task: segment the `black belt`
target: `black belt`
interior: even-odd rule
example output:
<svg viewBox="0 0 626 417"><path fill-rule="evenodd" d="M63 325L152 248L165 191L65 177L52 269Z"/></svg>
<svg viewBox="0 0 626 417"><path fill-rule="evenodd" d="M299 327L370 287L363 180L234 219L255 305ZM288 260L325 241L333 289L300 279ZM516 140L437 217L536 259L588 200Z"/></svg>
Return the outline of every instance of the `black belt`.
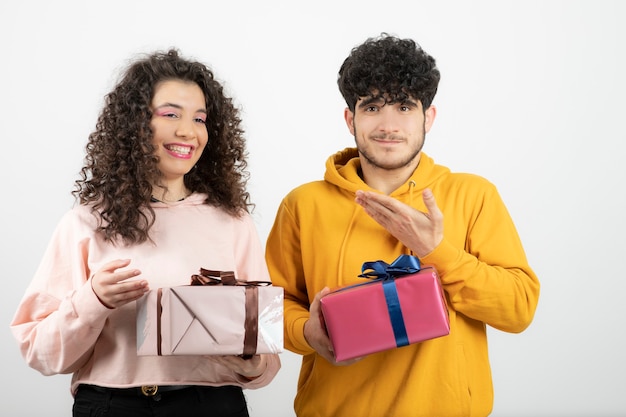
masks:
<svg viewBox="0 0 626 417"><path fill-rule="evenodd" d="M123 395L134 396L154 397L161 393L181 390L190 388L194 385L144 385L139 387L121 388L112 388L93 385L82 384L81 387L89 388L98 392L105 393L114 393Z"/></svg>

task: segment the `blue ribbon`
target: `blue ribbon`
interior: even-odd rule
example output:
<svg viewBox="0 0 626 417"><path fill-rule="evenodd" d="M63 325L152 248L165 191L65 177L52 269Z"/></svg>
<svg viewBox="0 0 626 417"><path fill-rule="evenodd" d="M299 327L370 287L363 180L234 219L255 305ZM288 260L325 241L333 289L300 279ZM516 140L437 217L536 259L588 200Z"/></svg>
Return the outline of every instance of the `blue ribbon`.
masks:
<svg viewBox="0 0 626 417"><path fill-rule="evenodd" d="M363 263L362 268L362 273L359 277L372 279L375 281L382 281L382 286L397 347L405 346L409 344L408 338L395 282L396 277L417 273L420 269L420 263L418 258L408 255L402 255L390 264L383 261L367 262Z"/></svg>

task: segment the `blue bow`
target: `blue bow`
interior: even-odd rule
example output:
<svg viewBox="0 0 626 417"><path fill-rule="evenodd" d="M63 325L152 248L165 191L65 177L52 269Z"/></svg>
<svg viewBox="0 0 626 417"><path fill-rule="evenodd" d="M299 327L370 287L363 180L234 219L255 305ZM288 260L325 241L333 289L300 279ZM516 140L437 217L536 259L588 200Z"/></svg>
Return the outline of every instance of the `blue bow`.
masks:
<svg viewBox="0 0 626 417"><path fill-rule="evenodd" d="M365 262L362 266L362 273L359 277L365 278L389 280L400 276L417 273L421 268L420 262L418 258L410 255L400 255L396 260L389 264L381 260L373 262ZM365 272L370 270L373 272Z"/></svg>
<svg viewBox="0 0 626 417"><path fill-rule="evenodd" d="M397 348L409 344L408 338L395 282L396 277L412 274L419 272L421 266L418 258L408 255L401 255L389 265L385 261L366 262L362 264L362 274L358 277L374 279L374 281L382 281L382 286L384 293Z"/></svg>

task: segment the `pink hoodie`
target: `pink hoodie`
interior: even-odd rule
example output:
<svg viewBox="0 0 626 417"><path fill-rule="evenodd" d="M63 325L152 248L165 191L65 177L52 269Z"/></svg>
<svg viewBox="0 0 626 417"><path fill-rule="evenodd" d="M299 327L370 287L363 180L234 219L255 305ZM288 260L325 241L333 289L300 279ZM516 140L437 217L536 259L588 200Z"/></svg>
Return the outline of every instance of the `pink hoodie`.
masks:
<svg viewBox="0 0 626 417"><path fill-rule="evenodd" d="M151 288L189 284L191 275L198 272L200 267L217 270L234 270L238 279L270 281L263 252L252 217L234 218L218 208L203 204L206 194L195 194L177 203L152 203L156 214L156 221L150 233L153 241L128 247L123 245L114 246L95 234L97 220L86 206L76 206L60 220L34 278L27 289L11 324L11 329L29 366L46 375L73 373L72 392L82 383L111 387L129 387L152 384L167 385L234 385L252 389L268 385L280 368L279 355L270 355L267 370L251 382L205 357L195 356L138 357L136 353L136 303L132 302L118 309L109 309L100 303L91 288L89 278L106 263L116 259L132 259L129 268L138 268L143 273L136 279L147 279Z"/></svg>

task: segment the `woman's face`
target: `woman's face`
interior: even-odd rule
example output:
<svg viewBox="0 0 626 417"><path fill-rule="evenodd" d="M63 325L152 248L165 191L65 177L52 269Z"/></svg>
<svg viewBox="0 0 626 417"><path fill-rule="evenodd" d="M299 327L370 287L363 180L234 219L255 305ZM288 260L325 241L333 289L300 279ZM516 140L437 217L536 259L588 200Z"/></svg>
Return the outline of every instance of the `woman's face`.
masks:
<svg viewBox="0 0 626 417"><path fill-rule="evenodd" d="M153 143L156 148L156 154L159 159L158 167L161 172L166 183L181 180L185 174L189 172L199 159L208 141L208 134L206 126L207 113L203 92L197 84L178 80L168 80L157 84L151 106L153 113L151 124L153 135Z"/></svg>

